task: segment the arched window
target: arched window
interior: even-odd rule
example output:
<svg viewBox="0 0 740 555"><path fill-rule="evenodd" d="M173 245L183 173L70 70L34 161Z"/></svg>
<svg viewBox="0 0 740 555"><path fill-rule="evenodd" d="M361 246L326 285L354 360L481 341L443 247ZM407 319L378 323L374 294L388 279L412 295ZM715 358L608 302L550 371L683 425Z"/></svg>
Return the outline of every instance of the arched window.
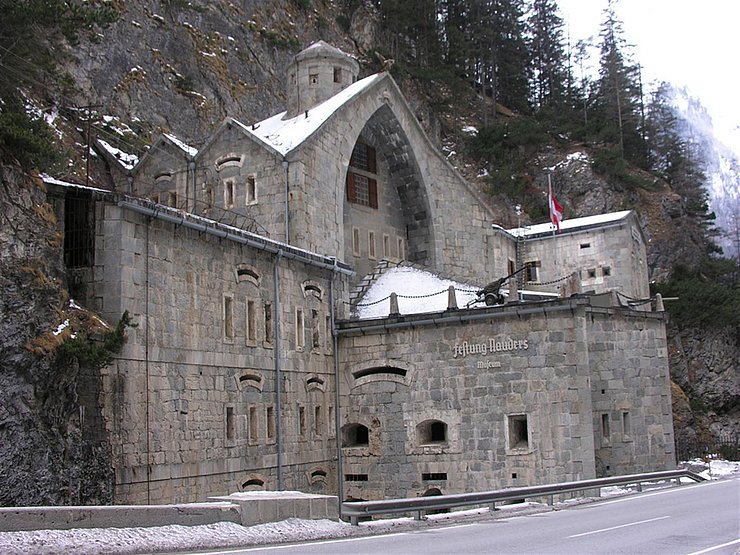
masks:
<svg viewBox="0 0 740 555"><path fill-rule="evenodd" d="M427 420L417 425L416 429L417 435L417 441L419 445L438 443L447 443L447 425L445 422L437 420Z"/></svg>
<svg viewBox="0 0 740 555"><path fill-rule="evenodd" d="M342 447L352 447L367 446L369 443L369 429L364 425L357 423L351 423L342 427Z"/></svg>

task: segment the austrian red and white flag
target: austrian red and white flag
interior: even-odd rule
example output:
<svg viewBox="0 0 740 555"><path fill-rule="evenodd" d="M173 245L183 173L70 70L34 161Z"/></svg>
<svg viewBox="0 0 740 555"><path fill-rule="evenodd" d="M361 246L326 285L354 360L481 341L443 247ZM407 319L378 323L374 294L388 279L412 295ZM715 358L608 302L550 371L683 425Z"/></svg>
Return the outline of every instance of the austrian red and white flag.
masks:
<svg viewBox="0 0 740 555"><path fill-rule="evenodd" d="M548 175L548 184L549 188L548 195L548 201L549 207L550 217L552 224L556 226L557 230L560 231L560 224L563 219L563 208L555 198L552 193L552 189L550 179Z"/></svg>

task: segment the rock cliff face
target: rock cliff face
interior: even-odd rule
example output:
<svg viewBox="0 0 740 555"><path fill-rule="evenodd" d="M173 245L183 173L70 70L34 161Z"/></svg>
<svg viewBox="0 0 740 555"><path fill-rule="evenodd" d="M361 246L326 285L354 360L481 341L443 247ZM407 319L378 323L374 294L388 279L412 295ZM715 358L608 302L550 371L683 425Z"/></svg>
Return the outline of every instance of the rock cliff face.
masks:
<svg viewBox="0 0 740 555"><path fill-rule="evenodd" d="M64 289L65 275L61 251L61 238L52 207L46 201L41 180L31 178L12 167L0 166L0 212L3 222L0 228L0 399L0 506L87 503L106 503L112 500L112 477L109 447L105 439L97 396L100 376L94 369L82 368L73 360L62 361L59 356L59 347L75 334L101 326L100 321L91 326L91 315L71 304Z"/></svg>

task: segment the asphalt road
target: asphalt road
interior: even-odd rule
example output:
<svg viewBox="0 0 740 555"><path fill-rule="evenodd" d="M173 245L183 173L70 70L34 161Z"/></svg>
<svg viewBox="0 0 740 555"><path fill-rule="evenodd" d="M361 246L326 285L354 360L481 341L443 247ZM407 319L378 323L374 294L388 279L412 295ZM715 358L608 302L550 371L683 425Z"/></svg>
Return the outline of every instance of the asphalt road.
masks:
<svg viewBox="0 0 740 555"><path fill-rule="evenodd" d="M740 553L740 478L675 487L526 516L486 520L468 524L437 527L385 535L226 551L220 553L239 554L269 553L273 555L305 554L402 554L406 555L463 554L612 554L728 555Z"/></svg>

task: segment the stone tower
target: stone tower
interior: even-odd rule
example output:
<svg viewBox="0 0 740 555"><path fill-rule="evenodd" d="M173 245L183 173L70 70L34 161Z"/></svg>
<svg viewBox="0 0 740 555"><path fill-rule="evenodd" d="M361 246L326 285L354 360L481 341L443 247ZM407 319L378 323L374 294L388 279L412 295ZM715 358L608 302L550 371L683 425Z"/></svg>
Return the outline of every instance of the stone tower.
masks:
<svg viewBox="0 0 740 555"><path fill-rule="evenodd" d="M356 60L347 54L323 41L318 41L296 55L287 69L287 94L288 100L287 117L291 118L312 108L333 96L357 80L359 65Z"/></svg>

